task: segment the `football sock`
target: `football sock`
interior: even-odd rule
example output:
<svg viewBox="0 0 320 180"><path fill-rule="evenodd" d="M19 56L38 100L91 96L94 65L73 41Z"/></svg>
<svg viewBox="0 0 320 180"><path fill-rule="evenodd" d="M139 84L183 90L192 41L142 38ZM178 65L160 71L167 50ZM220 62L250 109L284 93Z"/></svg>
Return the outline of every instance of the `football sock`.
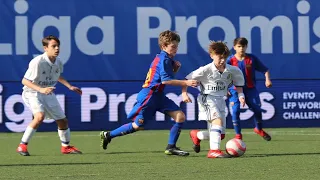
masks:
<svg viewBox="0 0 320 180"><path fill-rule="evenodd" d="M232 119L234 130L236 134L241 134L240 116L240 103L238 100L232 107L233 112L232 113Z"/></svg>
<svg viewBox="0 0 320 180"><path fill-rule="evenodd" d="M209 134L210 134L210 150L218 150L220 149L221 137L222 126L218 125L215 125L215 124L211 126Z"/></svg>
<svg viewBox="0 0 320 180"><path fill-rule="evenodd" d="M132 123L129 123L125 124L114 130L110 132L110 137L112 138L125 135L130 134L135 132L135 130L132 125Z"/></svg>
<svg viewBox="0 0 320 180"><path fill-rule="evenodd" d="M29 126L28 126L25 131L20 143L20 144L24 144L27 145L30 140L35 132L36 132L36 129L34 129Z"/></svg>
<svg viewBox="0 0 320 180"><path fill-rule="evenodd" d="M237 134L241 134L241 126L239 122L241 121L238 119L236 120L232 120L235 133Z"/></svg>
<svg viewBox="0 0 320 180"><path fill-rule="evenodd" d="M261 124L262 118L262 113L261 112L257 112L256 114L255 112L255 120L254 118L255 122L255 126L258 130L262 130L262 122Z"/></svg>
<svg viewBox="0 0 320 180"><path fill-rule="evenodd" d="M199 131L197 134L198 139L203 140L208 140L209 138L209 132L207 131Z"/></svg>
<svg viewBox="0 0 320 180"><path fill-rule="evenodd" d="M168 143L170 145L175 145L179 137L183 123L184 122L179 123L181 122L176 122L172 127L170 131Z"/></svg>
<svg viewBox="0 0 320 180"><path fill-rule="evenodd" d="M65 146L69 146L70 140L70 130L69 128L67 129L58 129L58 134L60 138L61 142L61 145L67 147Z"/></svg>

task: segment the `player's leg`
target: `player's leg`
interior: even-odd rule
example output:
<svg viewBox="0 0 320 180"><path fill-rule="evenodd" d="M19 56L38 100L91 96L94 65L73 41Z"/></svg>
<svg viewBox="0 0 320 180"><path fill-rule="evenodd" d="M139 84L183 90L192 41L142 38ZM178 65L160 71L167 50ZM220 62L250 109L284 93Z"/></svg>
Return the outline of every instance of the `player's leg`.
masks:
<svg viewBox="0 0 320 180"><path fill-rule="evenodd" d="M159 95L157 98L158 107L158 111L159 111L168 115L172 118L174 119L174 123L170 131L169 135L168 144L165 151L165 154L170 155L187 156L190 154L189 153L180 149L176 147L176 144L179 138L181 131L181 129L185 121L185 114L181 111L180 107L175 104L174 102L164 95Z"/></svg>
<svg viewBox="0 0 320 180"><path fill-rule="evenodd" d="M170 155L187 156L190 154L187 152L182 150L176 146L176 144L179 138L181 131L181 129L185 120L185 114L180 110L176 110L178 111L170 111L166 112L170 117L174 119L175 122L170 130L168 142L168 144L165 151L165 154Z"/></svg>
<svg viewBox="0 0 320 180"><path fill-rule="evenodd" d="M130 122L123 125L111 131L102 131L100 134L101 141L101 145L103 149L107 149L107 145L110 143L113 138L133 133L137 131L142 129L146 119L153 116L154 115L156 111L154 105L155 105L154 98L151 91L147 94L141 92L138 94L137 101L130 113L128 114L127 118L133 120L133 122Z"/></svg>
<svg viewBox="0 0 320 180"><path fill-rule="evenodd" d="M235 138L240 139L242 139L241 127L240 120L240 102L238 98L238 94L235 89L230 89L231 97L229 99L229 103L231 104L232 108L232 120L235 133L236 133Z"/></svg>
<svg viewBox="0 0 320 180"><path fill-rule="evenodd" d="M246 90L246 102L248 106L254 113L254 119L255 125L254 132L262 137L267 141L269 141L271 140L271 136L263 130L262 125L262 114L261 103L259 95L259 93L256 88L254 88Z"/></svg>
<svg viewBox="0 0 320 180"><path fill-rule="evenodd" d="M28 151L28 144L32 137L35 133L37 129L43 121L45 117L45 114L44 109L42 104L37 97L30 93L23 92L22 95L23 100L26 106L29 107L33 114L33 119L26 129L23 135L20 143L16 151L20 154L24 156L28 156L30 155Z"/></svg>
<svg viewBox="0 0 320 180"><path fill-rule="evenodd" d="M56 98L55 94L52 94L48 95L43 95L42 98L43 105L46 116L46 118L55 120L58 128L58 133L61 143L61 153L66 154L81 154L81 151L74 147L69 145L70 141L70 130L68 125L68 121L66 118L65 114L60 105L57 98Z"/></svg>
<svg viewBox="0 0 320 180"><path fill-rule="evenodd" d="M82 154L82 152L75 147L70 145L70 141L71 137L70 129L68 125L68 120L65 118L61 119L56 120L56 121L58 128L58 134L60 138L61 144L61 153L66 154Z"/></svg>
<svg viewBox="0 0 320 180"><path fill-rule="evenodd" d="M211 98L207 100L207 104L209 105L209 111L207 111L207 114L211 116L208 117L209 121L208 120L209 129L209 141L210 149L207 155L208 158L229 158L230 156L226 154L223 153L220 148L221 140L224 138L220 137L224 134L225 130L226 117L225 116L225 106L226 108L225 101L222 99Z"/></svg>
<svg viewBox="0 0 320 180"><path fill-rule="evenodd" d="M43 121L45 116L44 113L45 112L38 112L33 115L33 119L31 123L28 126L25 131L23 135L20 143L17 149L17 152L21 155L26 156L30 156L29 152L28 151L28 144L31 139L37 130L37 129Z"/></svg>
<svg viewBox="0 0 320 180"><path fill-rule="evenodd" d="M220 118L216 118L208 122L210 126L209 135L209 141L210 149L207 155L208 158L228 158L231 156L227 156L229 155L223 153L220 148L221 140L221 133L223 130L223 117L218 117Z"/></svg>

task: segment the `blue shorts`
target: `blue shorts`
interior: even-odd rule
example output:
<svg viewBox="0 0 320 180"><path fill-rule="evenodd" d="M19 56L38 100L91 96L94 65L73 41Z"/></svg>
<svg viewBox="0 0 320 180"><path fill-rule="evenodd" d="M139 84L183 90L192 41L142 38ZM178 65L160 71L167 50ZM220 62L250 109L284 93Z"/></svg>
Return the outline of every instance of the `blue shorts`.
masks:
<svg viewBox="0 0 320 180"><path fill-rule="evenodd" d="M261 106L261 103L258 90L255 88L243 88L243 91L245 96L246 104L250 107L248 108L253 108L259 106ZM240 103L238 98L238 94L236 90L232 88L230 88L229 91L231 95L230 99L229 97L229 102Z"/></svg>
<svg viewBox="0 0 320 180"><path fill-rule="evenodd" d="M134 106L130 113L129 113L127 117L129 119L131 119L138 125L146 124L145 123L146 120L152 119L157 111L164 113L168 112L169 111L178 111L182 109L170 99L162 92L155 92L152 90L148 88L144 88L138 93L137 97L137 101Z"/></svg>
<svg viewBox="0 0 320 180"><path fill-rule="evenodd" d="M229 102L234 102L234 103L239 101L238 96L238 95L237 91L233 88L229 88L229 90L230 94L231 94L229 98Z"/></svg>

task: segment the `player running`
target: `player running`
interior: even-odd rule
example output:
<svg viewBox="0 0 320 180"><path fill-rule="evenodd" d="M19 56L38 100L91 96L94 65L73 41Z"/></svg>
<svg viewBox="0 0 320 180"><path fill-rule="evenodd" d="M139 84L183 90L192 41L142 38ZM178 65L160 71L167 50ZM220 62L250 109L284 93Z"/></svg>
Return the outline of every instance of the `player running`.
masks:
<svg viewBox="0 0 320 180"><path fill-rule="evenodd" d="M168 115L176 121L170 131L168 144L164 153L168 155L189 156L189 153L176 147L176 143L179 137L182 126L185 120L185 115L182 111L179 106L175 104L172 100L165 96L163 91L166 85L179 86L188 86L197 87L197 80L178 80L174 79L174 75L179 69L181 65L178 61L172 60L176 54L180 40L180 36L176 33L168 30L160 33L158 41L161 52L157 54L150 66L147 76L142 89L138 94L137 101L132 110L128 115L128 119L132 119L133 122L127 123L116 129L109 132L105 131L100 132L101 140L101 145L103 149L107 149L107 146L113 138L133 133L143 128L144 124L146 124L148 119L152 119L156 112L158 111Z"/></svg>
<svg viewBox="0 0 320 180"><path fill-rule="evenodd" d="M226 104L224 98L228 91L228 87L233 83L236 87L236 89L239 94L238 98L242 105L245 105L245 98L242 92L242 87L244 84L244 78L242 73L239 68L226 64L226 60L230 53L228 48L223 42L220 41L216 42L212 42L209 46L209 53L213 62L205 66L201 67L187 75L185 79L196 80L200 83L200 93L197 99L199 108L199 112L198 119L207 121L208 127L208 131L191 130L190 135L193 144L193 148L196 153L200 152L200 141L209 139L210 149L207 155L208 158L224 158L231 157L220 150L220 144L225 135L226 119L225 113ZM187 103L191 101L187 93L187 87L185 86L182 90L183 101Z"/></svg>

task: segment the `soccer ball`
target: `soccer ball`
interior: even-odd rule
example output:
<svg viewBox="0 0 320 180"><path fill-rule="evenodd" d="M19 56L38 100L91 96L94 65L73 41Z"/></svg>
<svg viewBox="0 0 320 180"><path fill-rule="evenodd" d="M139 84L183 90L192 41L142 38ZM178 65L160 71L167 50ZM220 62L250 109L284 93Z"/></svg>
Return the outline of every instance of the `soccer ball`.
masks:
<svg viewBox="0 0 320 180"><path fill-rule="evenodd" d="M243 155L245 153L246 149L246 145L243 141L239 139L234 138L230 140L226 143L226 152L230 155L234 156L235 157L239 157Z"/></svg>

